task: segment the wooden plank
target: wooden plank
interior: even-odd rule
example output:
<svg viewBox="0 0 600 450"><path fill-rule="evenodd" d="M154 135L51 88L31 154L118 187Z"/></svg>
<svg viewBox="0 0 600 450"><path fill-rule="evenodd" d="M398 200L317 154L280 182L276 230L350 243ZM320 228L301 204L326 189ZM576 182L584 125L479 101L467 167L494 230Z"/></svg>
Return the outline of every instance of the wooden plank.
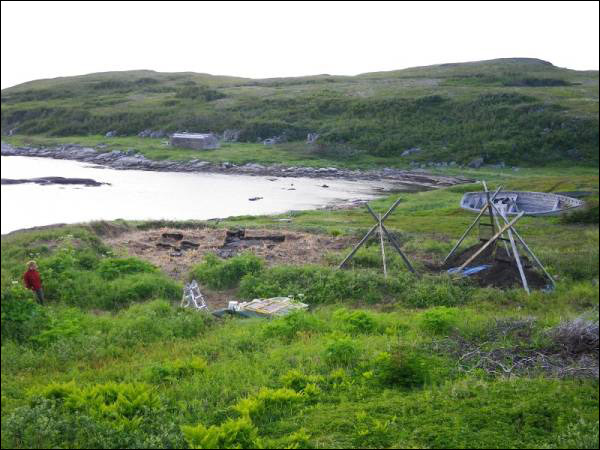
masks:
<svg viewBox="0 0 600 450"><path fill-rule="evenodd" d="M445 264L447 260L451 257L475 225L476 225L487 208L487 205L484 205L481 209L476 218L463 234L446 257L442 264ZM502 187L503 186L499 186L493 195L490 201L493 201L498 194Z"/></svg>
<svg viewBox="0 0 600 450"><path fill-rule="evenodd" d="M474 254L458 268L457 272L459 273L478 256L488 247L497 240L497 238L501 236L504 232L518 221L524 214L524 212L521 212L509 223L502 228Z"/></svg>

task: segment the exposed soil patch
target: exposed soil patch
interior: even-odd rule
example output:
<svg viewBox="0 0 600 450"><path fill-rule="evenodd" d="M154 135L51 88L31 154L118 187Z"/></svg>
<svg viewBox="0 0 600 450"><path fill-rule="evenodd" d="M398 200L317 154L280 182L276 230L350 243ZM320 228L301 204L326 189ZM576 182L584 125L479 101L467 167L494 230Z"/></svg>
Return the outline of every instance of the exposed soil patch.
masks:
<svg viewBox="0 0 600 450"><path fill-rule="evenodd" d="M508 288L522 286L520 274L515 261L507 253L503 246L499 245L494 252L493 246L490 246L469 264L470 267L479 265L488 264L493 266L487 269L470 276L479 286L486 287ZM528 284L531 289L541 289L547 286L549 282L546 277L532 266L531 262L525 255L521 254L521 259ZM462 252L455 254L443 265L438 269L446 270L460 266L479 250L483 244L480 243L468 248Z"/></svg>
<svg viewBox="0 0 600 450"><path fill-rule="evenodd" d="M245 229L244 239L233 240L234 246L226 245L227 229L191 229L157 228L159 229L126 232L118 236L106 238L105 242L119 252L146 260L161 268L164 272L180 280L184 279L192 266L201 262L206 253L218 253L226 249L229 257L240 251L248 250L265 259L269 265L282 264L297 264L320 263L327 252L341 250L352 244L353 237L338 237L292 231L277 231L278 238L272 239L274 230L262 229Z"/></svg>

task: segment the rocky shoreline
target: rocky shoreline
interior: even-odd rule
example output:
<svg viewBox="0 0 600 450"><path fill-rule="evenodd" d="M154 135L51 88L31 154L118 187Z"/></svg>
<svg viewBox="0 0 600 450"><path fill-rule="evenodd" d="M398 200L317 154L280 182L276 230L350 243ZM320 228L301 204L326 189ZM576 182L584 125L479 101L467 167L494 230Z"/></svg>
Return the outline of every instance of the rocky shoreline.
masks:
<svg viewBox="0 0 600 450"><path fill-rule="evenodd" d="M31 147L14 147L3 142L1 146L1 156L8 156L45 157L49 158L79 161L120 170L140 170L170 172L196 172L281 177L298 177L385 181L424 188L437 188L472 182L473 180L465 177L433 174L427 173L421 169L409 170L390 168L363 170L355 170L335 168L290 167L281 165L271 165L267 166L255 163L249 163L242 165L238 165L228 162L215 163L196 159L187 161L159 160L151 160L134 150L121 151L117 150L110 151L77 145L67 145L37 148Z"/></svg>
<svg viewBox="0 0 600 450"><path fill-rule="evenodd" d="M75 178L53 177L40 177L42 178L20 179L8 179L2 178L0 182L3 185L11 185L32 183L42 185L80 185L88 187L95 187L105 185L110 185L110 183L97 182L96 180L84 178Z"/></svg>

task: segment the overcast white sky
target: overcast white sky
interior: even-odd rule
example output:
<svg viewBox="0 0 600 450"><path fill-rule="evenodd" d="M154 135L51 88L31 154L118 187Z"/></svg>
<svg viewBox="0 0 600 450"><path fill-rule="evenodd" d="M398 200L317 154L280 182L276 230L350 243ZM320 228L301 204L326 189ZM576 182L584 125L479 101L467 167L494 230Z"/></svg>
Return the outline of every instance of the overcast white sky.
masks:
<svg viewBox="0 0 600 450"><path fill-rule="evenodd" d="M166 72L189 71L258 78L328 73L346 75L450 62L470 61L503 57L533 57L547 60L558 66L582 70L599 69L599 2L397 2L215 2L29 2L1 1L1 88L36 79L116 70L149 69Z"/></svg>

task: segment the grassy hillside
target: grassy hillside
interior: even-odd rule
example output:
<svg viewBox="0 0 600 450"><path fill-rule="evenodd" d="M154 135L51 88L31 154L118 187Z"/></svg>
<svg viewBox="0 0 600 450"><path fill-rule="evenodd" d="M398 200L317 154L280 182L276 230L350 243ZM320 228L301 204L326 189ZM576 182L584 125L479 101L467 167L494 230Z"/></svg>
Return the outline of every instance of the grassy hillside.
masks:
<svg viewBox="0 0 600 450"><path fill-rule="evenodd" d="M581 72L560 68L540 60L516 58L432 66L347 77L324 75L308 77L255 80L188 73L165 74L148 71L115 72L28 82L2 91L1 124L3 134L13 130L18 134L75 137L103 134L114 129L121 135L131 136L147 128L168 131L182 130L222 132L227 129L240 130L241 141L254 143L261 138L284 135L291 141L304 141L308 132L320 132L320 144L311 150L335 161L364 156L395 160L405 149L416 147L423 149L404 160L466 162L481 155L489 163L502 162L523 165L555 164L566 161L594 165L598 164L598 72ZM300 144L295 151L305 151Z"/></svg>
<svg viewBox="0 0 600 450"><path fill-rule="evenodd" d="M589 191L596 215L566 219L528 217L519 222L518 229L559 282L556 291L526 294L520 289L483 288L427 271L429 265L439 262L474 216L456 206L468 185L402 196L403 202L385 224L398 234L406 253L425 276L414 278L388 248L390 277L382 278L377 242L360 251L351 270L335 269L348 248L326 255L318 265L270 264L248 253L223 262L203 256L186 276L199 279L207 296L250 299L257 295L303 295L312 311L274 320L217 320L178 307L182 286L154 266L108 247L104 239L117 233L161 227L269 227L275 230L301 230L323 235L358 239L372 222L365 210L297 212L280 216L293 219L290 223L275 222L273 217L236 217L220 223L99 223L17 233L1 238L2 342L2 448L598 448L598 381L589 368L597 367L598 279L597 170L579 169L568 174L555 170L489 174L490 186L541 191ZM18 282L27 259L38 259L50 305L40 308ZM387 209L396 196L371 202L376 211ZM596 342L585 340L583 326L596 327Z"/></svg>

